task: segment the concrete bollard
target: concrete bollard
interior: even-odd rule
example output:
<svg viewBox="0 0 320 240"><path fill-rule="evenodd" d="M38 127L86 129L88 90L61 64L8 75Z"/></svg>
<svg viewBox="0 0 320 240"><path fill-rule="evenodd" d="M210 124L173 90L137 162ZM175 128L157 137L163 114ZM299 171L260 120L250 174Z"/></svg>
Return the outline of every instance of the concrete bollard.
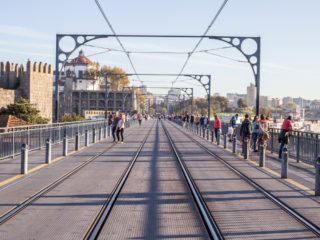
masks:
<svg viewBox="0 0 320 240"><path fill-rule="evenodd" d="M224 134L224 149L227 149L227 134Z"/></svg>
<svg viewBox="0 0 320 240"><path fill-rule="evenodd" d="M259 167L265 167L265 149L264 142L263 140L260 144L260 148L259 163Z"/></svg>
<svg viewBox="0 0 320 240"><path fill-rule="evenodd" d="M80 137L78 131L75 136L75 151L78 151L80 147Z"/></svg>
<svg viewBox="0 0 320 240"><path fill-rule="evenodd" d="M87 147L89 145L89 141L88 130L85 130L85 146Z"/></svg>
<svg viewBox="0 0 320 240"><path fill-rule="evenodd" d="M46 153L45 162L46 164L50 164L51 162L51 140L48 138L46 141Z"/></svg>
<svg viewBox="0 0 320 240"><path fill-rule="evenodd" d="M99 130L98 135L98 139L100 142L102 138L102 134L101 127L99 127L98 132Z"/></svg>
<svg viewBox="0 0 320 240"><path fill-rule="evenodd" d="M28 172L28 145L24 144L22 144L21 153L21 174L27 174Z"/></svg>
<svg viewBox="0 0 320 240"><path fill-rule="evenodd" d="M107 126L105 124L104 129L104 139L108 138L107 137Z"/></svg>
<svg viewBox="0 0 320 240"><path fill-rule="evenodd" d="M68 152L68 140L66 136L64 136L63 141L63 156L67 156Z"/></svg>
<svg viewBox="0 0 320 240"><path fill-rule="evenodd" d="M96 130L97 129L93 128L92 137L92 142L95 143L96 143Z"/></svg>
<svg viewBox="0 0 320 240"><path fill-rule="evenodd" d="M234 136L233 139L232 145L233 143L232 148L232 152L235 153L237 152L237 147L236 140L236 136Z"/></svg>
<svg viewBox="0 0 320 240"><path fill-rule="evenodd" d="M315 196L320 196L320 157L318 157L315 163L316 172L315 173Z"/></svg>
<svg viewBox="0 0 320 240"><path fill-rule="evenodd" d="M249 157L248 141L248 139L246 136L244 139L244 159L248 159Z"/></svg>
<svg viewBox="0 0 320 240"><path fill-rule="evenodd" d="M288 150L286 144L283 149L282 157L281 166L281 178L287 178L288 176L287 171L288 173Z"/></svg>

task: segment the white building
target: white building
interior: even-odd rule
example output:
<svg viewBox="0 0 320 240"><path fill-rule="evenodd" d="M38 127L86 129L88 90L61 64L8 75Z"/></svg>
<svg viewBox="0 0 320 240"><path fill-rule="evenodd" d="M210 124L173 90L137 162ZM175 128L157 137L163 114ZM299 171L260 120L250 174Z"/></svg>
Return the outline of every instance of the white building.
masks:
<svg viewBox="0 0 320 240"><path fill-rule="evenodd" d="M227 99L229 100L230 106L231 107L238 107L237 103L240 98L246 99L247 98L246 94L231 93L227 93Z"/></svg>
<svg viewBox="0 0 320 240"><path fill-rule="evenodd" d="M92 78L88 79L86 76L86 72L90 71L91 70L97 70L98 68L98 64L93 62L85 56L83 50L80 50L78 57L77 57L73 59L69 62L65 64L64 70L65 80L65 88L67 88L70 90L100 90L100 82L98 78Z"/></svg>
<svg viewBox="0 0 320 240"><path fill-rule="evenodd" d="M250 86L247 87L247 91L246 100L248 104L249 107L255 106L256 104L256 97L257 93L256 88L254 84L250 83Z"/></svg>

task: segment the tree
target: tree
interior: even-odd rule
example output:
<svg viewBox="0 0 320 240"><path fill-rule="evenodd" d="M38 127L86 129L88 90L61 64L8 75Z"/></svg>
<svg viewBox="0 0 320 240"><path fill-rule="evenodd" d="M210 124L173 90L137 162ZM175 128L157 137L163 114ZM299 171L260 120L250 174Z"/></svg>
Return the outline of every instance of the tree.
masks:
<svg viewBox="0 0 320 240"><path fill-rule="evenodd" d="M45 124L49 122L49 119L43 118L39 115L40 111L31 105L28 100L24 99L25 98L20 98L20 100L15 103L7 105L6 109L5 107L1 108L0 113L0 115L12 115L25 121L29 123L38 124Z"/></svg>
<svg viewBox="0 0 320 240"><path fill-rule="evenodd" d="M296 108L296 103L292 102L288 102L285 104L285 108L289 109L293 109Z"/></svg>
<svg viewBox="0 0 320 240"><path fill-rule="evenodd" d="M248 105L245 99L241 98L239 98L237 102L238 107L240 108L244 108L248 107Z"/></svg>
<svg viewBox="0 0 320 240"><path fill-rule="evenodd" d="M211 104L213 107L213 111L216 112L222 112L226 111L226 110L229 106L229 101L226 97L220 96L212 96L211 99Z"/></svg>
<svg viewBox="0 0 320 240"><path fill-rule="evenodd" d="M116 67L112 67L104 65L99 69L93 69L89 70L85 73L86 78L93 79L99 78L105 80L106 75L108 74L108 81L111 82L111 89L114 90L121 90L126 86L129 84L129 80L127 76L125 75L125 71L120 68Z"/></svg>
<svg viewBox="0 0 320 240"><path fill-rule="evenodd" d="M59 121L60 122L69 122L80 121L84 121L85 119L79 115L74 112L73 111L72 115L63 115Z"/></svg>

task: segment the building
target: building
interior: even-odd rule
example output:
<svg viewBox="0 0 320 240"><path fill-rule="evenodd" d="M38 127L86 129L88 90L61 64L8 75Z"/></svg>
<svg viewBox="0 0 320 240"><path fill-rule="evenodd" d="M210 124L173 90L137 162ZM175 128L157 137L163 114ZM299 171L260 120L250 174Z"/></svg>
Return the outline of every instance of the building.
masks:
<svg viewBox="0 0 320 240"><path fill-rule="evenodd" d="M293 102L293 98L291 97L284 97L282 100L282 105L284 106L289 102Z"/></svg>
<svg viewBox="0 0 320 240"><path fill-rule="evenodd" d="M316 111L320 110L320 100L315 100L311 102L310 106L310 110L316 110Z"/></svg>
<svg viewBox="0 0 320 240"><path fill-rule="evenodd" d="M90 77L86 76L87 73L91 71L97 71L99 66L98 63L94 63L84 55L84 51L80 50L78 57L75 58L65 64L64 71L64 75L63 73L65 84L65 88L72 90L100 90L100 84L101 86L100 80L96 77Z"/></svg>
<svg viewBox="0 0 320 240"><path fill-rule="evenodd" d="M257 96L256 86L254 84L250 83L250 84L247 88L246 102L247 101L249 107L252 107L256 105L256 94Z"/></svg>
<svg viewBox="0 0 320 240"><path fill-rule="evenodd" d="M19 100L21 97L29 100L30 104L31 104L40 111L40 115L41 117L49 119L50 123L52 120L52 85L53 75L51 65L41 63L33 63L30 61L28 61L26 67L23 65L14 64L9 62L5 63L1 61L0 68L0 108L5 107L9 104L11 104Z"/></svg>
<svg viewBox="0 0 320 240"><path fill-rule="evenodd" d="M95 91L91 90L92 91L79 90L81 91L75 90L77 91L72 91L71 100L71 108L65 113L71 114L74 112L83 116L86 110L105 110L105 99L106 101L105 94L106 94L104 90ZM125 92L119 91L112 91L108 93L108 111L116 111L120 110L129 113L137 112L139 108L137 102L136 95L134 91Z"/></svg>
<svg viewBox="0 0 320 240"><path fill-rule="evenodd" d="M237 103L240 98L247 99L247 98L246 94L231 93L227 93L227 99L229 100L230 106L231 107L236 107L234 108L238 107L238 104Z"/></svg>
<svg viewBox="0 0 320 240"><path fill-rule="evenodd" d="M275 108L279 108L282 104L282 100L278 98L272 98L271 101L271 107Z"/></svg>
<svg viewBox="0 0 320 240"><path fill-rule="evenodd" d="M270 96L260 96L260 106L265 107L267 107L272 105L272 97Z"/></svg>

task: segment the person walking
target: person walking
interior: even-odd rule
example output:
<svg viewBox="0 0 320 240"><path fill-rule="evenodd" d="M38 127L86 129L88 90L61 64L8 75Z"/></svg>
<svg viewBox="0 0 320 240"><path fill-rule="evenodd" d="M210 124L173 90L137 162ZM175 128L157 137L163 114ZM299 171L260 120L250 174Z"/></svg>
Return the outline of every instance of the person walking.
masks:
<svg viewBox="0 0 320 240"><path fill-rule="evenodd" d="M124 135L125 121L125 116L122 114L120 114L120 116L117 126L117 135L118 143L120 143L120 135L121 137L121 144L123 144L124 138L123 133Z"/></svg>
<svg viewBox="0 0 320 240"><path fill-rule="evenodd" d="M252 124L250 120L249 114L245 114L245 118L241 125L240 130L240 135L242 138L242 154L244 154L245 144L245 140L247 137L248 141L248 145L250 142L252 131Z"/></svg>
<svg viewBox="0 0 320 240"><path fill-rule="evenodd" d="M204 126L204 117L201 115L199 122L200 124L200 128L203 128Z"/></svg>
<svg viewBox="0 0 320 240"><path fill-rule="evenodd" d="M280 133L278 139L279 143L282 143L280 144L279 153L279 159L283 158L282 157L282 154L284 146L287 145L288 145L289 141L290 133L292 130L292 117L290 116L288 116L286 120L285 119L282 125Z"/></svg>
<svg viewBox="0 0 320 240"><path fill-rule="evenodd" d="M237 124L238 116L240 115L236 114L230 119L230 126L232 129L232 133L229 140L231 143L233 140L234 135L235 137Z"/></svg>
<svg viewBox="0 0 320 240"><path fill-rule="evenodd" d="M252 126L253 127L251 143L252 149L254 152L258 152L257 145L259 130L259 117L257 116L255 116L253 121Z"/></svg>
<svg viewBox="0 0 320 240"><path fill-rule="evenodd" d="M108 126L111 126L113 121L113 116L111 112L109 112L108 117Z"/></svg>
<svg viewBox="0 0 320 240"><path fill-rule="evenodd" d="M208 119L206 115L205 114L203 121L204 128L206 129L208 125Z"/></svg>
<svg viewBox="0 0 320 240"><path fill-rule="evenodd" d="M220 139L221 127L221 122L218 116L215 113L214 119L215 117L213 129L215 134L216 142L218 142L219 137Z"/></svg>
<svg viewBox="0 0 320 240"><path fill-rule="evenodd" d="M270 136L269 135L269 126L268 122L263 114L260 115L259 127L258 144L258 152L260 149L260 143L263 142L264 142L264 146L266 150L267 145L267 141L268 141Z"/></svg>
<svg viewBox="0 0 320 240"><path fill-rule="evenodd" d="M112 130L113 142L116 142L116 132L119 119L118 114L118 112L115 112L113 118L112 126Z"/></svg>
<svg viewBox="0 0 320 240"><path fill-rule="evenodd" d="M198 127L198 126L200 122L200 118L199 114L197 114L195 119L195 123L197 127Z"/></svg>
<svg viewBox="0 0 320 240"><path fill-rule="evenodd" d="M138 121L139 121L139 125L141 125L142 121L142 116L143 115L139 114Z"/></svg>
<svg viewBox="0 0 320 240"><path fill-rule="evenodd" d="M191 126L192 128L195 120L195 119L193 114L191 114L190 121Z"/></svg>

